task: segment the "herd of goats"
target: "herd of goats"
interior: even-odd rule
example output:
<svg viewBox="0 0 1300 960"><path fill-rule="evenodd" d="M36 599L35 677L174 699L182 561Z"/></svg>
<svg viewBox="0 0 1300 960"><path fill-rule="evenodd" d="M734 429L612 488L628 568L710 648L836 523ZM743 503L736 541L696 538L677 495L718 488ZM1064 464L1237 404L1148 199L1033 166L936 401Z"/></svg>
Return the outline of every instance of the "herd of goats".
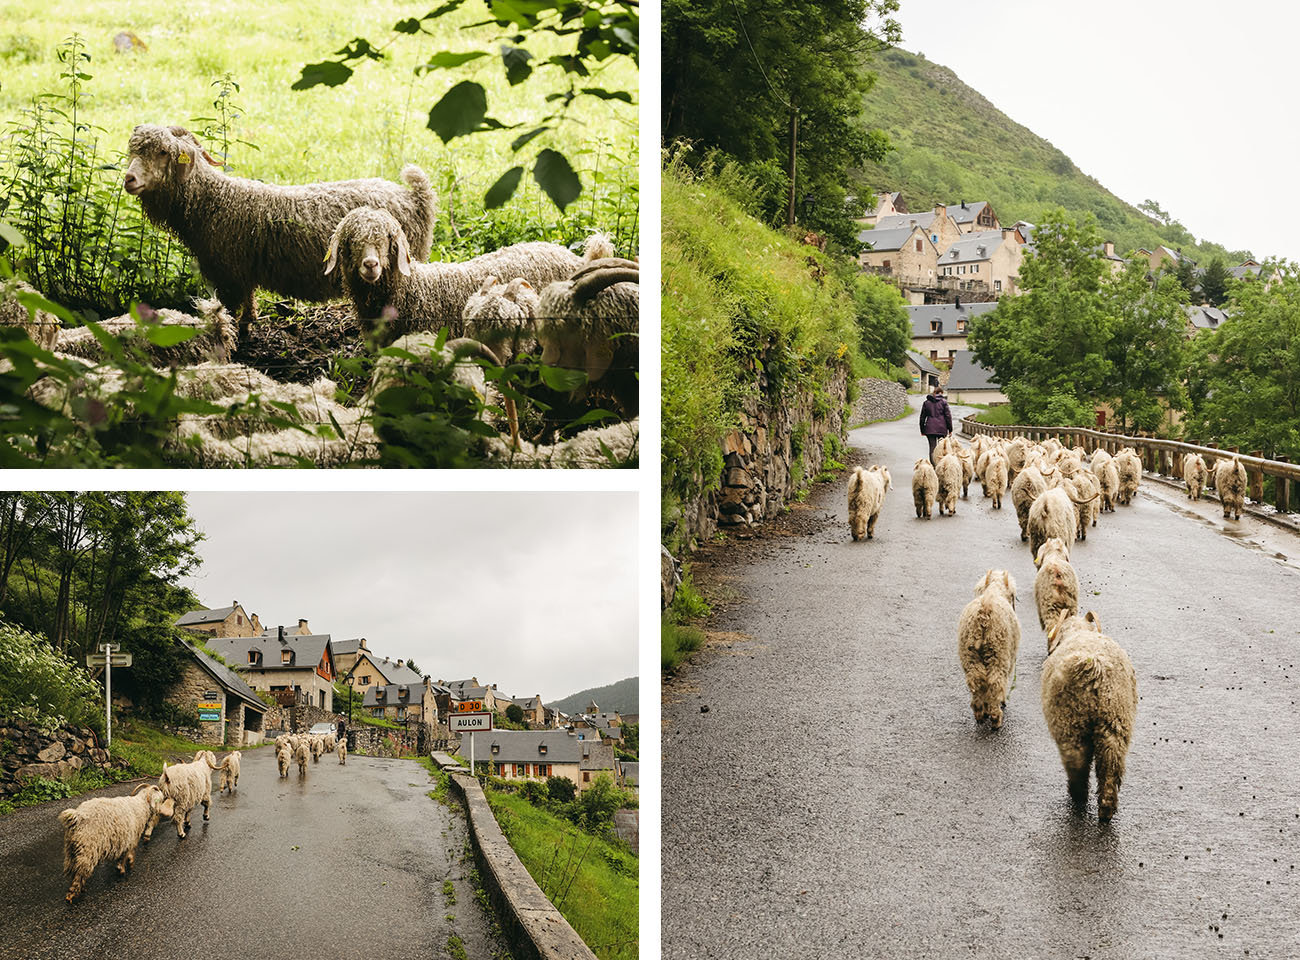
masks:
<svg viewBox="0 0 1300 960"><path fill-rule="evenodd" d="M72 880L65 900L75 900L99 864L114 860L118 873L124 876L133 864L139 841L148 842L160 819L170 816L180 839L185 839L194 807L202 805L204 821L209 820L213 770L222 772L218 792L234 792L240 776L241 754L233 750L218 764L212 750L198 750L193 761L170 765L165 762L158 781L140 784L129 796L92 798L58 815L64 830L64 871ZM291 764L297 763L300 777L305 776L309 761L318 762L323 754L337 752L339 765L346 764L347 745L332 734L321 736L283 734L274 741L280 777L288 777Z"/></svg>
<svg viewBox="0 0 1300 960"><path fill-rule="evenodd" d="M1113 456L1103 449L1068 448L1053 438L1037 444L1021 438L1005 441L978 434L968 448L952 436L941 439L934 449L935 466L927 457L915 461L912 486L917 519L930 519L936 500L940 515L955 515L959 495L966 496L970 482L977 479L997 510L1009 488L1023 540L1028 542L1038 569L1033 589L1039 620L1049 642L1041 678L1042 709L1065 769L1069 796L1079 806L1087 803L1090 773L1095 763L1099 821L1114 817L1137 711L1137 683L1133 666L1123 647L1103 634L1096 614L1079 615L1079 581L1069 558L1074 542L1085 538L1100 514L1131 503L1141 481L1141 461L1131 446ZM1008 571L989 569L975 587L975 598L963 609L958 622L958 654L970 693L975 721L999 729L1015 673L1021 630L1015 609L1016 584ZM1188 497L1197 501L1209 477L1223 502L1224 516L1240 516L1248 477L1237 456L1215 462L1212 478L1202 457L1192 454L1183 463ZM852 539L871 538L891 481L887 467L855 468L848 485L848 513Z"/></svg>
<svg viewBox="0 0 1300 960"><path fill-rule="evenodd" d="M283 454L313 456L327 463L376 446L364 414L371 398L393 382L392 371L377 371L361 404L349 408L334 402L334 384L322 376L315 384L281 384L230 359L256 318L255 290L262 289L312 303L346 297L363 329L378 342L420 357L432 353L440 329L449 333L440 356L455 365L453 375L506 411L510 434L485 452L503 459L525 453L529 459L582 460L585 450L543 450L536 444L558 437L537 435L531 445L519 438L516 411L485 385L476 356L500 367L524 353L539 354L544 365L584 372L586 381L568 397L579 404L591 393L622 417L625 425L588 440L600 460L600 443L621 453L635 444L638 384L639 264L616 255L609 237L597 233L586 240L583 256L550 241L518 243L460 263L428 262L438 207L428 176L416 165L405 166L401 184L377 178L283 186L228 176L190 130L177 126L139 125L132 134L123 185L151 222L176 235L192 254L218 299L196 303L200 317L173 310L148 312L151 322L191 327L198 334L175 346L144 345L152 363L194 366L176 391L214 401L246 402L252 392L274 402L295 404L306 416L344 429L336 447L280 436L261 444L231 444L219 429L195 420L179 423L177 442L197 435L202 465L222 465ZM0 321L25 326L34 341L55 353L82 359L102 360L103 349L87 328L63 328L56 317L0 296ZM33 386L33 398L51 407L71 403L54 382ZM122 390L111 368L96 372L98 390ZM130 315L105 321L104 328L116 335L136 325Z"/></svg>

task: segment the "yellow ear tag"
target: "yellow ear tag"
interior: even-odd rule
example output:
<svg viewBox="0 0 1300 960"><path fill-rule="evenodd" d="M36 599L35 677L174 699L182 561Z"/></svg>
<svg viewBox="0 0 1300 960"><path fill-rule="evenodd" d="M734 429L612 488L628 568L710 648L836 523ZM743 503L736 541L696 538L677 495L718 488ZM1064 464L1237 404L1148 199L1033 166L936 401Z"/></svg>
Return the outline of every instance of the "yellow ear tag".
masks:
<svg viewBox="0 0 1300 960"><path fill-rule="evenodd" d="M192 162L192 161L189 155L185 153L178 154L177 161L178 163L187 164Z"/></svg>

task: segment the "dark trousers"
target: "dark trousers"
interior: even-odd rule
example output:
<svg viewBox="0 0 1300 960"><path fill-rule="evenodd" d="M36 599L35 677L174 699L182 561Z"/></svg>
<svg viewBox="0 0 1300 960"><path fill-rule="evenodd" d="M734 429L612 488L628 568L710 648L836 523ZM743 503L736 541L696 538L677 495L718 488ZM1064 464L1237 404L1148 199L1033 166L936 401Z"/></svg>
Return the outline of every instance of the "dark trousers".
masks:
<svg viewBox="0 0 1300 960"><path fill-rule="evenodd" d="M928 440L929 446L929 458L933 466L937 468L934 453L937 442L941 439L939 435L927 435L926 439Z"/></svg>

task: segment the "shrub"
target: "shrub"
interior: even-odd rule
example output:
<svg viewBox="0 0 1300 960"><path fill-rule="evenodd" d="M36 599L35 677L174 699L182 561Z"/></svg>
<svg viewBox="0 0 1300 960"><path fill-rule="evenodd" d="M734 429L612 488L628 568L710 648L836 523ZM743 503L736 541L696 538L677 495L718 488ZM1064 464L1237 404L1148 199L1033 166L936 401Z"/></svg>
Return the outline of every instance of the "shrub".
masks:
<svg viewBox="0 0 1300 960"><path fill-rule="evenodd" d="M576 785L566 777L552 776L546 780L546 786L548 797L558 803L568 803L573 801L577 791Z"/></svg>
<svg viewBox="0 0 1300 960"><path fill-rule="evenodd" d="M103 716L99 709L100 686L69 658L55 651L43 637L0 620L0 715L29 721L49 735L63 725L88 726L103 733Z"/></svg>
<svg viewBox="0 0 1300 960"><path fill-rule="evenodd" d="M530 780L525 780L519 787L518 794L535 805L544 806L550 799L549 789L545 782Z"/></svg>

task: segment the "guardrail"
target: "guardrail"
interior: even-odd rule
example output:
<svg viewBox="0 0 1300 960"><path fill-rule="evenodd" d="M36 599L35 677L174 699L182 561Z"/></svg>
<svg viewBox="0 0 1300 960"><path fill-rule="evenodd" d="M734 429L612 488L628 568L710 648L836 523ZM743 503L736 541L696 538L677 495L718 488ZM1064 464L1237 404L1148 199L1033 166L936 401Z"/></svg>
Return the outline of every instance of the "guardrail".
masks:
<svg viewBox="0 0 1300 960"><path fill-rule="evenodd" d="M1068 447L1083 446L1090 454L1099 448L1113 454L1123 447L1130 446L1136 450L1146 471L1182 480L1183 459L1190 454L1200 454L1212 470L1214 461L1237 455L1247 472L1249 498L1258 503L1264 503L1264 480L1266 476L1274 478L1272 503L1280 513L1287 513L1298 506L1291 485L1300 481L1300 466L1283 459L1276 460L1264 459L1260 450L1249 455L1241 454L1238 448L1223 448L1150 437L1134 437L1095 429L984 424L971 416L961 419L962 434L969 436L979 433L1002 437L1022 437L1038 442L1053 437Z"/></svg>

